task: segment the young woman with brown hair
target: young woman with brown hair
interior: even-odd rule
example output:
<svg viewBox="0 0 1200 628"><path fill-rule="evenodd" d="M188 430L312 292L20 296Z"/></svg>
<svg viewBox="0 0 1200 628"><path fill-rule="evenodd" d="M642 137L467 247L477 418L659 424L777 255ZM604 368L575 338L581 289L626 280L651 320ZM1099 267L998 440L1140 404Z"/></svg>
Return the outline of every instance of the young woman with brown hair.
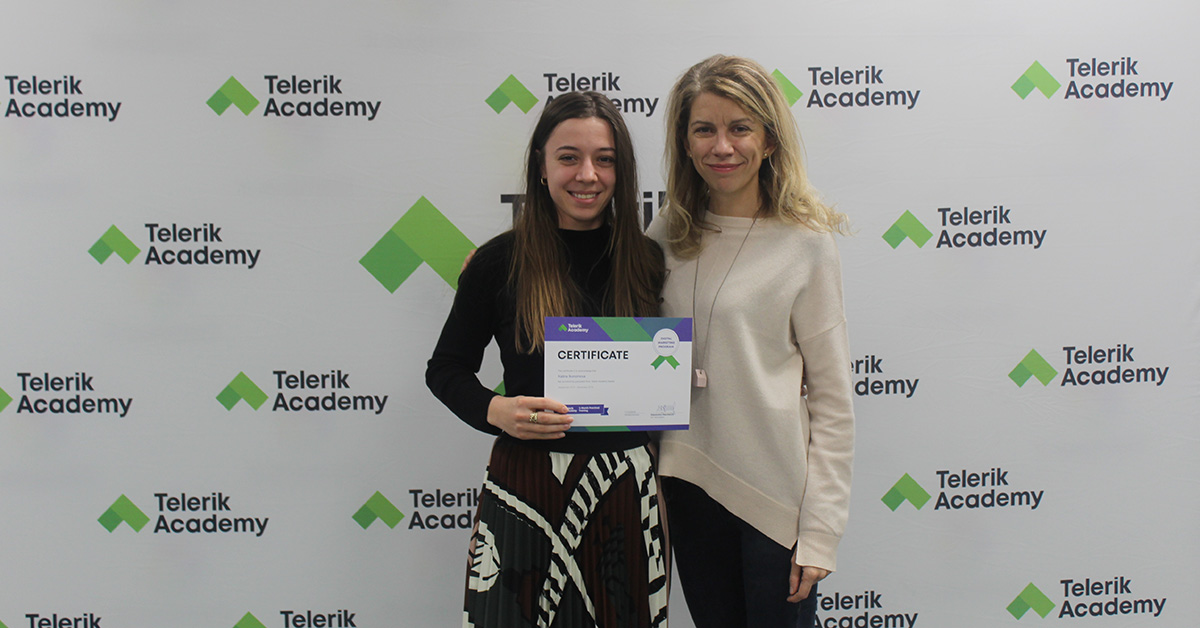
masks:
<svg viewBox="0 0 1200 628"><path fill-rule="evenodd" d="M457 296L427 369L427 383L436 396L462 420L482 432L496 435L471 542L464 626L650 627L666 625L666 557L657 502L657 481L646 432L567 432L572 422L565 405L543 396L544 316L656 316L664 271L661 250L642 234L637 211L637 170L631 140L620 115L607 97L594 92L563 94L547 104L531 138L527 157L524 204L512 229L481 246L461 275ZM505 395L498 395L476 378L487 344L497 342L504 371Z"/></svg>

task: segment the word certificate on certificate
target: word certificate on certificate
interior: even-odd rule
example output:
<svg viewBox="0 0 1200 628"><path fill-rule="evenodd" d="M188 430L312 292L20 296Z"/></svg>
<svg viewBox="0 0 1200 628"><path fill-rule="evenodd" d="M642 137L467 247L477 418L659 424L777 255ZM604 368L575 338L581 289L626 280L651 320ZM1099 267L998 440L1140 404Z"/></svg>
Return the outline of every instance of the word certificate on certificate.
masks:
<svg viewBox="0 0 1200 628"><path fill-rule="evenodd" d="M651 317L546 317L545 322L545 396L565 403L573 420L572 431L620 431L688 429L691 381L692 319Z"/></svg>

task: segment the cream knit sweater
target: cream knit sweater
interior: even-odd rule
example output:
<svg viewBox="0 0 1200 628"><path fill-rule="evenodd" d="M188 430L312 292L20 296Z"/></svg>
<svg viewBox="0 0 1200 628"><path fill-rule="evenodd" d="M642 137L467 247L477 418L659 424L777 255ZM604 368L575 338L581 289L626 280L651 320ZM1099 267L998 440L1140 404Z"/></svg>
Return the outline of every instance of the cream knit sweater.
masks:
<svg viewBox="0 0 1200 628"><path fill-rule="evenodd" d="M668 274L663 294L663 317L694 316L693 368L706 369L708 387L692 389L690 429L662 433L659 473L696 484L735 515L787 548L796 545L796 564L836 570L836 551L847 520L852 470L854 427L849 351L844 316L840 262L833 236L773 218L735 218L706 213L703 219L719 228L718 232L705 231L699 259L681 260L672 254L666 240L666 221L659 216L647 231L664 249ZM808 385L808 397L801 396L802 381Z"/></svg>

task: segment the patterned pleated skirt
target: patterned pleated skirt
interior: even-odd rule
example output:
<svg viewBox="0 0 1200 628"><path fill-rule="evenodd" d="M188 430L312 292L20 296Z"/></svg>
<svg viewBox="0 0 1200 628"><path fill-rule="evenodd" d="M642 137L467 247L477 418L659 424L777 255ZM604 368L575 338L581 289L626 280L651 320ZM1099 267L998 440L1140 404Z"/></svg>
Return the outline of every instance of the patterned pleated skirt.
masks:
<svg viewBox="0 0 1200 628"><path fill-rule="evenodd" d="M668 588L657 482L652 460L646 447L595 455L548 452L501 437L493 447L470 545L463 626L478 628L630 628L665 627Z"/></svg>

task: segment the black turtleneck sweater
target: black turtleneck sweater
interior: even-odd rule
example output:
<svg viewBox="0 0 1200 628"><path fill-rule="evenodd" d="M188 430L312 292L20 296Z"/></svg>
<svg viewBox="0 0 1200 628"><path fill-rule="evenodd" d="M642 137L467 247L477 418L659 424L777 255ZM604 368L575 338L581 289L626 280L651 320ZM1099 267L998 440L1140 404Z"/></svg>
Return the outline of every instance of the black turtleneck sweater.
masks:
<svg viewBox="0 0 1200 628"><path fill-rule="evenodd" d="M487 345L494 339L499 347L506 395L544 396L544 360L542 350L527 354L516 347L516 312L515 293L508 280L515 238L513 232L505 232L480 247L460 277L458 290L452 308L426 370L427 386L461 420L481 431L514 440L486 421L489 402L497 393L482 384L477 377ZM604 295L611 272L611 261L606 250L611 232L608 226L586 231L557 230L568 259L570 276L583 294L582 315L591 316L613 315L603 307ZM527 445L553 451L577 453L597 453L627 449L648 443L648 432L569 432L562 439L517 441Z"/></svg>

